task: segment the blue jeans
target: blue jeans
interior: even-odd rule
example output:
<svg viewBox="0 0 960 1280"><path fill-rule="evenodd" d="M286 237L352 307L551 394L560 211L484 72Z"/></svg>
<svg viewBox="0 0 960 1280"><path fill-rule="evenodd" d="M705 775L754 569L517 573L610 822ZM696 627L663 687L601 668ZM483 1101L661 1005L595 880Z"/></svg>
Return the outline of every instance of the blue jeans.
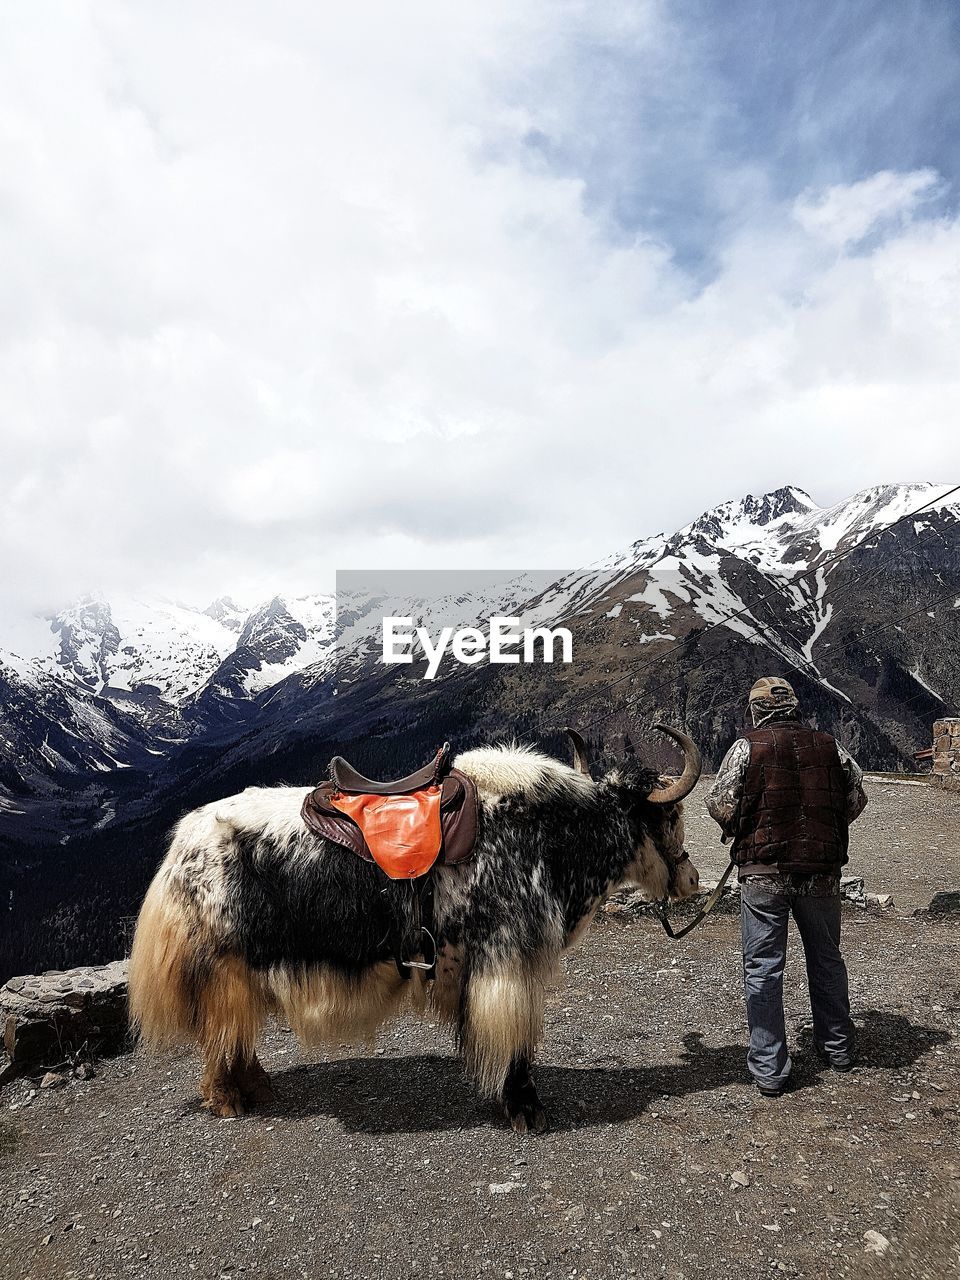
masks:
<svg viewBox="0 0 960 1280"><path fill-rule="evenodd" d="M829 1061L847 1065L855 1055L855 1033L850 1015L847 971L840 951L841 905L839 895L819 896L765 884L766 876L746 878L741 885L741 914L745 995L750 1044L747 1062L756 1083L777 1088L788 1079L792 1063L787 1047L783 1002L783 982L787 951L788 922L792 911L803 943L813 1018L814 1038L818 1053Z"/></svg>

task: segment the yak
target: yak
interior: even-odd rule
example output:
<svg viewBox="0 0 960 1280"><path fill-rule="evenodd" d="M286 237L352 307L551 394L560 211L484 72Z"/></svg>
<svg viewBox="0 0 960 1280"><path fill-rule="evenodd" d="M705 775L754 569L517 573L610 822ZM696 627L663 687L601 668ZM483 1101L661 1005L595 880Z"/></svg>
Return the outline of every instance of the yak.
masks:
<svg viewBox="0 0 960 1280"><path fill-rule="evenodd" d="M469 1073L483 1094L498 1099L516 1132L543 1132L547 1121L530 1070L543 1027L545 993L557 974L561 954L581 940L603 899L618 886L637 885L651 901L686 898L698 891L698 874L685 850L682 803L702 771L699 751L686 733L657 724L684 748L682 776L666 779L630 759L594 781L581 736L570 731L576 753L573 767L524 746L483 747L462 752L453 763L476 783L481 820L473 859L431 871L436 964L403 971L391 943L400 918L418 935L410 883L390 879L375 865L309 831L302 819L303 787L254 788L189 812L176 826L169 850L147 893L137 923L128 977L133 1028L153 1047L197 1042L203 1055L201 1101L215 1116L237 1116L274 1096L256 1051L262 1027L272 1013L292 1028L304 1045L371 1041L378 1027L406 1008L426 1011L452 1028Z"/></svg>

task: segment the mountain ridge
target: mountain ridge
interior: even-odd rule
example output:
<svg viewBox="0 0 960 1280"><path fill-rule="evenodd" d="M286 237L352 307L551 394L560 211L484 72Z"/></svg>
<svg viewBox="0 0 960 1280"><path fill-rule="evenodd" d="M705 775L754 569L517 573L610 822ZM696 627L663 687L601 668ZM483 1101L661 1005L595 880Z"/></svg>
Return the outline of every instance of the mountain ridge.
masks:
<svg viewBox="0 0 960 1280"><path fill-rule="evenodd" d="M248 758L250 774L297 743L353 734L359 725L422 713L428 694L417 669L381 667L379 627L385 612L408 612L428 626L473 624L497 613L520 617L521 625L569 625L576 638L575 670L484 675L476 682L491 705L477 723L487 733L502 729L507 706L514 707L533 732L544 730L538 697L576 713L587 696L636 714L650 709L700 727L711 745L732 728L733 670L783 668L808 681L828 726L867 735L880 765L907 767L923 716L956 706L960 676L948 650L923 634L924 618L888 630L879 649L861 641L868 619L894 615L899 604L957 590L946 625L953 636L960 597L960 502L939 501L947 485L876 485L826 509L792 484L718 504L673 534L656 534L544 585L529 574L428 599L372 591L342 595L337 618L332 596L279 594L249 610L225 595L202 608L138 597L111 602L88 596L54 615L30 658L0 653L0 709L15 728L0 745L0 768L21 795L16 808L29 817L32 796L42 808L61 785L102 794L112 758L139 777L145 770L143 808L154 785L175 786L186 761L212 747L228 760ZM718 632L728 655L728 673L703 673L700 651L716 652ZM436 681L456 701L466 673L445 662ZM700 706L708 676L723 685L722 706ZM109 821L121 821L134 789L128 784ZM51 747L43 706L57 723L50 727L64 751ZM912 521L901 518L927 500L929 508ZM30 765L26 779L16 764L20 756Z"/></svg>

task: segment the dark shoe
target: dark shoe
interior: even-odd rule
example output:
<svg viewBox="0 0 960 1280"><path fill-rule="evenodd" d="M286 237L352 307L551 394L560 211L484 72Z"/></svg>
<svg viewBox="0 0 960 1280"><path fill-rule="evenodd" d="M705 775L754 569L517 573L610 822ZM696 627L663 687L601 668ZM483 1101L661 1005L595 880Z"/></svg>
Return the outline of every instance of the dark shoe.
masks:
<svg viewBox="0 0 960 1280"><path fill-rule="evenodd" d="M850 1071L857 1065L857 1059L855 1053L848 1056L830 1056L817 1045L816 1051L818 1057L823 1064L835 1072L846 1073Z"/></svg>
<svg viewBox="0 0 960 1280"><path fill-rule="evenodd" d="M770 1084L762 1083L758 1081L756 1085L758 1092L763 1096L767 1098L779 1098L786 1091L786 1082L779 1084Z"/></svg>

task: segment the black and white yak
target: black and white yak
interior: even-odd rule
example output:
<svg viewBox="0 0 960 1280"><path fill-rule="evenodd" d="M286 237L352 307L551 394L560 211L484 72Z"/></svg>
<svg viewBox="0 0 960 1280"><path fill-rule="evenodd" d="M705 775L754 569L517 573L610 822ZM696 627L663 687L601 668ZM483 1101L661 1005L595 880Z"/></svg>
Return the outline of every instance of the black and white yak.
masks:
<svg viewBox="0 0 960 1280"><path fill-rule="evenodd" d="M474 858L435 869L433 918L439 951L435 975L401 976L390 941L399 914L412 909L410 883L389 880L378 867L308 831L301 817L303 787L254 788L191 812L181 820L140 912L130 963L130 1006L133 1023L152 1046L198 1041L205 1058L200 1090L204 1105L218 1116L235 1116L273 1096L255 1052L266 1017L276 1013L307 1044L370 1041L379 1026L406 1007L426 1009L453 1028L471 1074L484 1094L499 1098L515 1131L541 1131L547 1122L531 1076L531 1063L542 1032L545 994L563 952L579 942L604 897L620 885L637 885L650 900L681 899L696 893L699 875L685 852L682 801L700 775L700 754L687 735L665 729L685 750L683 776L668 780L631 762L593 781L577 734L575 769L529 749L514 746L469 750L454 761L477 784L482 820Z"/></svg>

